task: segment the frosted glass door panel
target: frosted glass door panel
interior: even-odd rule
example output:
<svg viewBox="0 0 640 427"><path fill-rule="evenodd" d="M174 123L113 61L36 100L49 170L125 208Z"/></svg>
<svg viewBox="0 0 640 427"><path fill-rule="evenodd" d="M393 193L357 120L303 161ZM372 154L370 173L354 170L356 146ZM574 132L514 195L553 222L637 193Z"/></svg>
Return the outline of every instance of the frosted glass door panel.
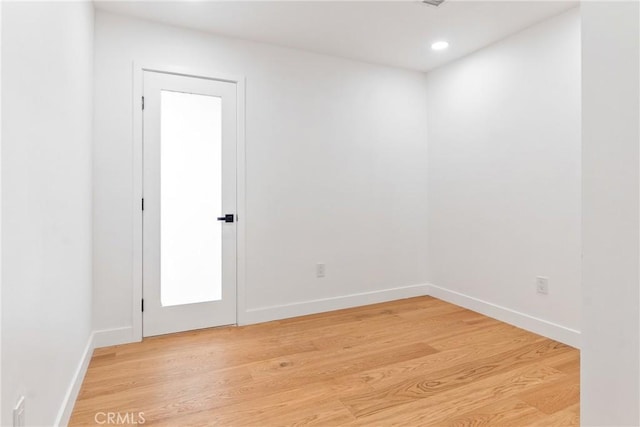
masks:
<svg viewBox="0 0 640 427"><path fill-rule="evenodd" d="M161 306L171 306L220 300L222 296L222 245L221 224L215 219L222 214L221 129L221 98L210 96L161 90L160 108L160 163L161 194L160 225Z"/></svg>

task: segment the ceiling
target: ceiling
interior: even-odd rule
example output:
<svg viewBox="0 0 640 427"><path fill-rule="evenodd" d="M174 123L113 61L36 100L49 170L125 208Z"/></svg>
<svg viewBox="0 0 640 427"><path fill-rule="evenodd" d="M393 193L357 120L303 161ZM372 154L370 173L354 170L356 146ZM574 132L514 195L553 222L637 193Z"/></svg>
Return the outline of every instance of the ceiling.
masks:
<svg viewBox="0 0 640 427"><path fill-rule="evenodd" d="M448 0L439 7L430 6L418 1L221 1L95 1L96 8L167 24L250 40L416 70L427 71L479 49L518 31L578 5L578 1L476 1ZM449 50L436 52L430 49L431 43L442 38L450 43Z"/></svg>

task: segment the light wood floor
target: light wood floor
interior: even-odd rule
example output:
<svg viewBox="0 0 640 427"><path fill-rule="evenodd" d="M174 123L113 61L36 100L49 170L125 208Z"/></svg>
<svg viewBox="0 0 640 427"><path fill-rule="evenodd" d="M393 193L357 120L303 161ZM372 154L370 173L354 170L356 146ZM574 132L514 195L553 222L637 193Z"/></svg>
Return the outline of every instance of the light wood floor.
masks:
<svg viewBox="0 0 640 427"><path fill-rule="evenodd" d="M96 425L95 413L117 412L133 421L142 412L147 425L188 426L219 426L342 425L380 426L395 424L417 426L556 426L579 425L579 352L575 349L430 297L422 297L244 327L210 329L147 339L140 343L104 348L95 351L72 416L71 426ZM104 414L99 414L98 421L104 421Z"/></svg>

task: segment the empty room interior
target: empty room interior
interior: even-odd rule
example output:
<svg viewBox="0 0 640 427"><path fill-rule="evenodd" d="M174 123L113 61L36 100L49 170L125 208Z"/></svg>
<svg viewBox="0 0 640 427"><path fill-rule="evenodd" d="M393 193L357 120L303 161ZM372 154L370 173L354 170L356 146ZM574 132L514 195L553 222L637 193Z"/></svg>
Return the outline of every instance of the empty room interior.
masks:
<svg viewBox="0 0 640 427"><path fill-rule="evenodd" d="M0 426L156 425L161 426L570 426L640 426L640 4L636 1L84 1L0 2L0 333Z"/></svg>

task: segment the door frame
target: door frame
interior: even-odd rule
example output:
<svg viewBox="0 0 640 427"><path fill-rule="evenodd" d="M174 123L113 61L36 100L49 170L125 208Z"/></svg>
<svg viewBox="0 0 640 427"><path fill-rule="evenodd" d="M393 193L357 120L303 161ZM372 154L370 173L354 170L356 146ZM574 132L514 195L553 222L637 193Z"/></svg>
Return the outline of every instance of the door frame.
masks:
<svg viewBox="0 0 640 427"><path fill-rule="evenodd" d="M133 236L132 315L132 342L142 342L143 319L141 303L143 296L143 222L141 202L143 195L143 114L142 110L143 80L145 71L234 83L236 84L237 107L236 186L236 237L237 241L236 258L236 324L240 325L244 324L245 305L246 261L245 255L246 213L245 186L246 182L245 133L245 77L230 75L212 71L194 69L190 67L156 64L142 64L134 61L132 70L133 84L132 96L133 186L132 196Z"/></svg>

